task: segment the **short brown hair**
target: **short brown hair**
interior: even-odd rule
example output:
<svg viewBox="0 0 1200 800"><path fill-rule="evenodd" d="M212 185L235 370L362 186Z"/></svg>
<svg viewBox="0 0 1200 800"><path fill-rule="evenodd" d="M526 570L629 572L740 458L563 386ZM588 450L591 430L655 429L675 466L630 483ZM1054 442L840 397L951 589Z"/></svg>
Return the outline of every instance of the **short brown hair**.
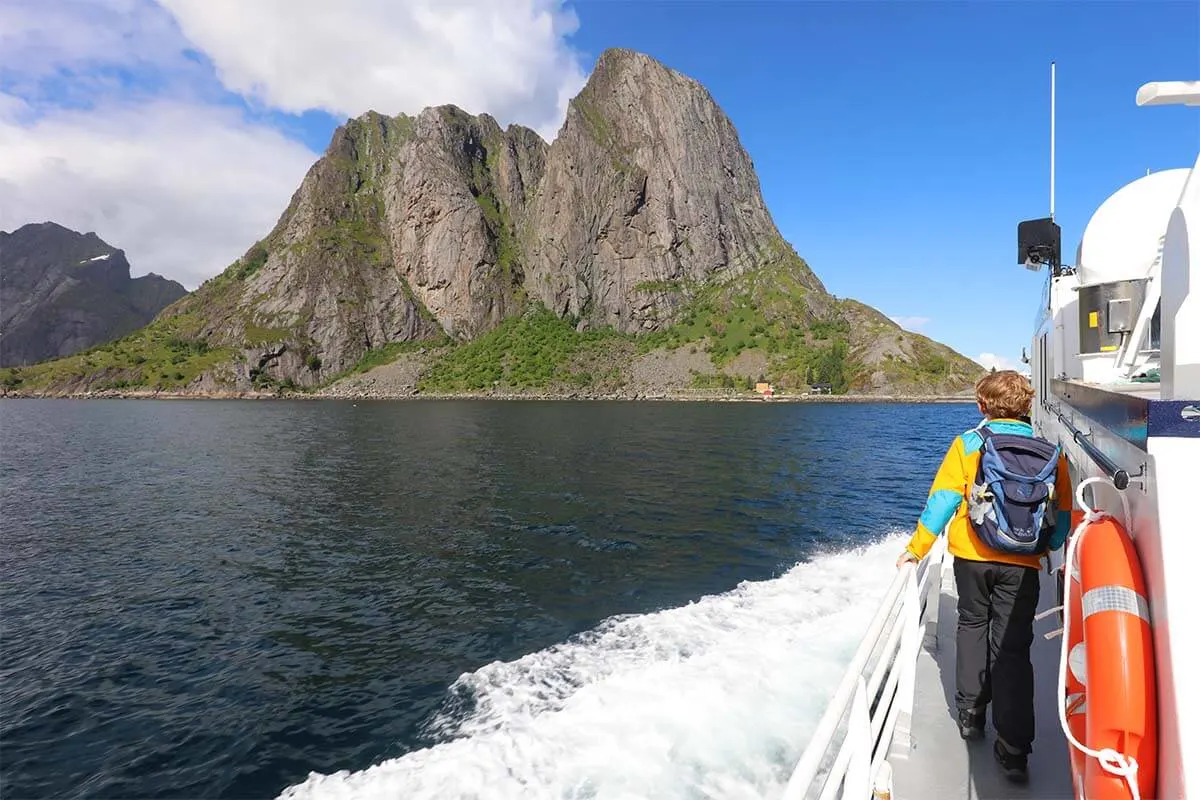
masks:
<svg viewBox="0 0 1200 800"><path fill-rule="evenodd" d="M1030 413L1034 391L1028 379L1014 370L1004 370L990 373L979 380L975 387L975 397L989 418L995 419L1028 417Z"/></svg>

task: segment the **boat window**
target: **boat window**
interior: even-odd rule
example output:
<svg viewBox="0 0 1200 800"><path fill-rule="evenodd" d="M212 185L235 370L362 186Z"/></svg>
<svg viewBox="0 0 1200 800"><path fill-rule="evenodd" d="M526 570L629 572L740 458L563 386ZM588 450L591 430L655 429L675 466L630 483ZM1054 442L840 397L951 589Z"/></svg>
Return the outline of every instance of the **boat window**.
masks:
<svg viewBox="0 0 1200 800"><path fill-rule="evenodd" d="M1036 377L1037 383L1036 391L1041 402L1045 403L1048 402L1048 392L1049 384L1047 378L1049 368L1048 359L1047 334L1043 333L1039 338L1038 343L1038 368Z"/></svg>
<svg viewBox="0 0 1200 800"><path fill-rule="evenodd" d="M1149 350L1160 350L1161 320L1161 298L1156 307L1150 323L1149 342Z"/></svg>

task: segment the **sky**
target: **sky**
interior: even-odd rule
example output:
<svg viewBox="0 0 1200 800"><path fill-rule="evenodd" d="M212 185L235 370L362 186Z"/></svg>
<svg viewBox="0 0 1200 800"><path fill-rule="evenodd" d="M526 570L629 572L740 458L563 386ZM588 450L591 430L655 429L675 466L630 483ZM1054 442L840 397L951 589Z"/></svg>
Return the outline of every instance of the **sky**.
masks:
<svg viewBox="0 0 1200 800"><path fill-rule="evenodd" d="M0 5L0 231L49 220L96 234L127 252L135 275L155 271L193 288L228 265L271 228L339 123L371 109L392 115L446 102L532 127L551 140L600 53L609 46L637 49L702 82L732 120L753 161L774 222L834 295L858 300L988 366L1014 366L1029 338L1044 276L1016 264L1015 224L1049 211L1049 62L1057 61L1057 220L1063 229L1064 259L1069 262L1091 213L1115 190L1150 171L1192 165L1200 148L1200 108L1135 106L1136 88L1151 80L1200 80L1200 2L1141 0L895 2L766 0L108 0L1 0Z"/></svg>

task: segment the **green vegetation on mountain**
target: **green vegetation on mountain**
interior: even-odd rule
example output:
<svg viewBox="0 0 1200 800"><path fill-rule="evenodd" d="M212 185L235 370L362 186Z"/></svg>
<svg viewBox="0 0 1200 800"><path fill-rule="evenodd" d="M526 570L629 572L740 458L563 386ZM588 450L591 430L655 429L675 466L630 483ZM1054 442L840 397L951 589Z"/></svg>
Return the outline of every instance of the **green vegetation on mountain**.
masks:
<svg viewBox="0 0 1200 800"><path fill-rule="evenodd" d="M849 354L849 324L832 302L815 302L807 282L812 270L788 246L773 264L748 272L727 283L712 283L694 288L685 287L681 290L692 296L676 325L641 338L638 351L645 353L661 347L671 350L700 342L718 370L732 363L741 353L757 351L768 360L762 376L783 388L797 388L819 383L829 383L838 394L849 388L856 374L855 365ZM700 375L696 386L731 386L714 374L711 380Z"/></svg>
<svg viewBox="0 0 1200 800"><path fill-rule="evenodd" d="M558 317L540 304L533 304L525 314L507 319L497 328L473 341L459 346L434 363L421 380L420 389L429 392L471 392L501 387L507 390L525 390L561 387L611 391L620 388L620 370L614 367L597 374L585 367L588 361L598 357L605 360L628 355L632 350L633 337L611 329L578 331L575 321Z"/></svg>
<svg viewBox="0 0 1200 800"><path fill-rule="evenodd" d="M198 319L193 315L181 315L159 321L115 342L95 347L73 356L26 367L0 370L0 381L12 388L28 390L83 386L96 391L141 387L158 390L168 390L182 388L204 373L226 363L237 355L233 348L210 347L206 339L198 335Z"/></svg>
<svg viewBox="0 0 1200 800"><path fill-rule="evenodd" d="M981 374L979 366L921 335L904 331L884 316L855 301L833 301L817 309L825 315L814 319L808 290L800 281L809 267L798 257L745 273L727 282L695 286L679 282L647 288L685 297L676 325L640 336L607 328L586 328L574 317L559 317L534 300L521 315L509 317L495 329L471 341L456 344L447 336L388 343L365 352L353 366L309 383L310 390L419 352L435 351L417 385L423 393L562 391L616 392L624 389L632 362L651 353L696 352L708 354L712 368L692 371L690 379L677 389L751 389L757 380L767 380L783 391L803 391L815 384L829 384L834 394L871 390L873 382L917 393L959 391ZM92 389L178 389L229 362L246 361L245 350L296 339L295 331L244 323L241 347L211 347L201 332L203 314L195 310L166 316L131 336L72 357L16 370L0 370L0 385L26 391L85 384ZM254 389L303 391L302 383L274 379L257 364L247 364ZM241 260L213 281L207 292L218 292L245 267ZM303 364L312 373L321 372L321 356L307 351ZM213 300L201 292L192 303L200 309ZM736 364L742 355L759 356L739 371Z"/></svg>

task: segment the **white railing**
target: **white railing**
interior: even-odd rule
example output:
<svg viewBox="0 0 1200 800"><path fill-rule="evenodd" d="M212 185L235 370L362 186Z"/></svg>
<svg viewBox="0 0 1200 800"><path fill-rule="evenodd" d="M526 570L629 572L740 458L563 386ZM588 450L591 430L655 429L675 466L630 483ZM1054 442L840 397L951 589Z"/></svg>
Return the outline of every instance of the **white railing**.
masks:
<svg viewBox="0 0 1200 800"><path fill-rule="evenodd" d="M890 765L885 761L893 740L907 741L912 710L917 658L922 641L923 624L927 645L936 646L937 617L945 551L945 537L939 537L931 551L919 566L905 564L897 573L791 777L781 800L807 800L819 789L818 800L837 798L869 799L876 790L879 797L891 795Z"/></svg>

